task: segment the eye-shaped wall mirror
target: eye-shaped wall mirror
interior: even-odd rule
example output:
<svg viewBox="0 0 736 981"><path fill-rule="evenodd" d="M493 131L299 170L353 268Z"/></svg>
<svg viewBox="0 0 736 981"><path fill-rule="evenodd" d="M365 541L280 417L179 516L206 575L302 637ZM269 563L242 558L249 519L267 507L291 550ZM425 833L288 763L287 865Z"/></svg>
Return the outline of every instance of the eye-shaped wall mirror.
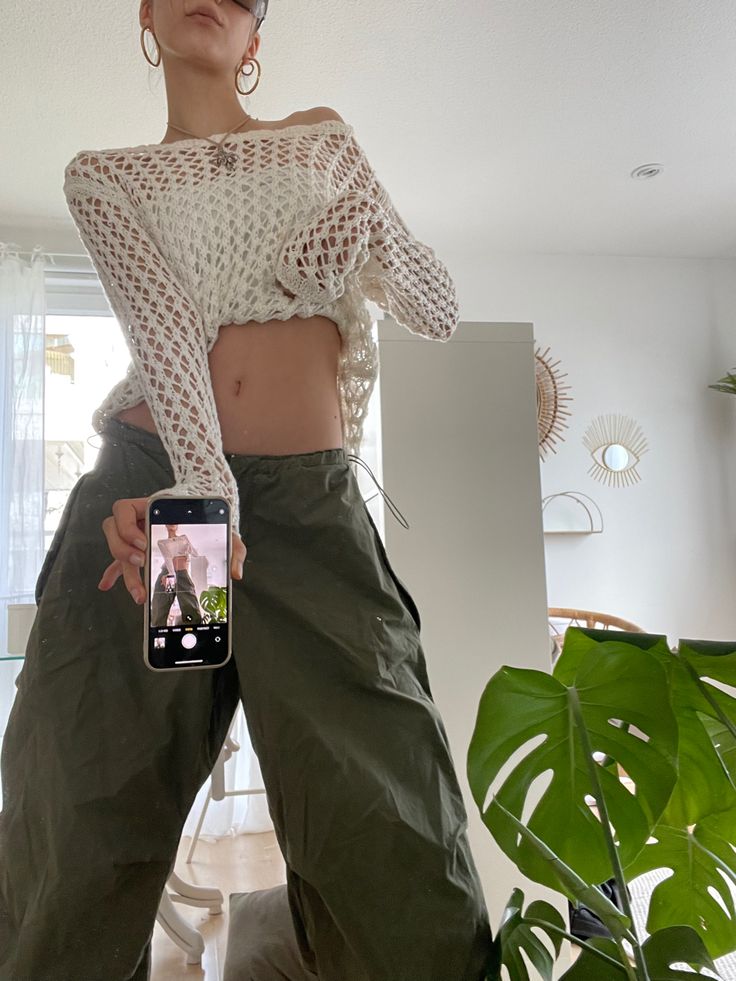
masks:
<svg viewBox="0 0 736 981"><path fill-rule="evenodd" d="M638 423L631 418L619 415L598 416L584 433L583 442L593 457L593 462L588 472L595 479L612 486L630 485L642 480L637 468L642 456L648 449L646 440Z"/></svg>
<svg viewBox="0 0 736 981"><path fill-rule="evenodd" d="M568 424L565 418L571 415L566 406L574 399L567 393L571 387L561 380L567 375L559 370L560 361L551 361L549 354L549 347L542 353L538 346L535 352L535 359L538 431L539 435L539 455L543 461L550 449L556 453L555 443L563 439L563 433Z"/></svg>

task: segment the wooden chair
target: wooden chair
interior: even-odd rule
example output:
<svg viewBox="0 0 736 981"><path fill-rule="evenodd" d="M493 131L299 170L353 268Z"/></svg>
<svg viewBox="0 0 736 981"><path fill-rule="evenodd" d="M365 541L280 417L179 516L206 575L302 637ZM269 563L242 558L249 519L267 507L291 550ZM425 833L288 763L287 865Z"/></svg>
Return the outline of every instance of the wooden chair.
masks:
<svg viewBox="0 0 736 981"><path fill-rule="evenodd" d="M549 607L548 612L548 619L552 644L551 656L553 665L561 652L564 641L564 635L569 626L579 626L594 629L608 629L612 627L621 630L635 632L646 632L643 628L629 621L613 615L595 611L566 608L559 608ZM566 621L563 631L559 631L560 623L553 623L553 618Z"/></svg>

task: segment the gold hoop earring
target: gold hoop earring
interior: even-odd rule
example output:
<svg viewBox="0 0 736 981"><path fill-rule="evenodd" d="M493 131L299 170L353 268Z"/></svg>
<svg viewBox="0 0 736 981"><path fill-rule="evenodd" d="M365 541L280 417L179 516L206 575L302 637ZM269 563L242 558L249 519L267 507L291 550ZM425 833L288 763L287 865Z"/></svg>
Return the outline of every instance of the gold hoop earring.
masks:
<svg viewBox="0 0 736 981"><path fill-rule="evenodd" d="M153 67L158 67L161 62L161 52L152 29L151 31L151 35L156 43L158 57L158 61L152 62L149 56L144 41L145 31L151 29L147 27L143 27L141 31L140 41L143 52L146 59Z"/></svg>
<svg viewBox="0 0 736 981"><path fill-rule="evenodd" d="M161 62L161 53L153 31L147 27L141 29L140 41L143 52L146 59L153 67L158 67ZM241 89L239 83L241 75L249 78L253 73L253 69L249 72L243 71L245 61L242 60L236 72L236 88L239 93L245 95L251 94L257 87L260 82L261 72L261 66L257 59L253 58L250 63L254 64L257 68L258 76L256 83L251 89L244 91ZM151 35L156 43L157 48L158 60L154 62L149 56L145 43L145 34L146 30L151 30Z"/></svg>
<svg viewBox="0 0 736 981"><path fill-rule="evenodd" d="M249 78L253 73L253 69L249 72L244 72L243 69L246 62L242 60L236 72L235 82L237 91L241 94L246 95L250 95L257 87L260 81L261 71L261 65L255 57L249 62L257 66L258 76L256 83L252 88L244 92L240 87L239 83L242 76Z"/></svg>

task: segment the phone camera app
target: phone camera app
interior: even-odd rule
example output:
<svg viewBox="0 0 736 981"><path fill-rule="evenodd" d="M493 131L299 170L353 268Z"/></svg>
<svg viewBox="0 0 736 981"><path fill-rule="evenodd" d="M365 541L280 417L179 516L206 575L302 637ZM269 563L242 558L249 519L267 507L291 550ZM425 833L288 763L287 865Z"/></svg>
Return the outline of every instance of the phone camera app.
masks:
<svg viewBox="0 0 736 981"><path fill-rule="evenodd" d="M149 628L170 629L194 628L198 635L189 639L205 641L218 624L227 624L229 619L227 526L223 523L191 518L198 512L195 506L183 507L184 518L182 522L170 521L163 506L160 511L166 518L151 522L150 550L151 602L149 618ZM184 636L177 638L184 646Z"/></svg>

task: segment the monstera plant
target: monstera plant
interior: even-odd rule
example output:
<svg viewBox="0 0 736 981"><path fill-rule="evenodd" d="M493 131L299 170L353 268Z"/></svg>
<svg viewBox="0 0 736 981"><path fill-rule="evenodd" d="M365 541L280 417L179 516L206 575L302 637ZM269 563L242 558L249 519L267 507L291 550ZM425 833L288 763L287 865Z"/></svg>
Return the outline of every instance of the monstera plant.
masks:
<svg viewBox="0 0 736 981"><path fill-rule="evenodd" d="M199 599L199 603L203 613L202 623L226 622L227 618L227 593L225 588L213 585L201 592Z"/></svg>
<svg viewBox="0 0 736 981"><path fill-rule="evenodd" d="M674 652L663 635L609 632L570 627L552 673L504 666L489 680L481 699L466 762L470 786L483 821L503 851L528 878L560 892L576 907L584 905L601 920L608 935L583 940L569 934L565 920L551 904L537 900L524 908L524 894L517 888L508 903L495 939L496 964L487 981L502 979L504 966L511 981L530 981L522 950L542 979L550 980L565 937L580 946L580 954L563 976L566 981L688 981L696 976L719 977L712 960L736 950L736 912L730 883L736 887L736 700L726 689L736 687L736 643L682 641ZM672 872L653 889L646 922L647 939L642 942L635 929L627 884L638 875L659 868ZM598 885L614 876L624 909L614 904ZM538 800L527 819L522 820L531 787L540 780Z"/></svg>

